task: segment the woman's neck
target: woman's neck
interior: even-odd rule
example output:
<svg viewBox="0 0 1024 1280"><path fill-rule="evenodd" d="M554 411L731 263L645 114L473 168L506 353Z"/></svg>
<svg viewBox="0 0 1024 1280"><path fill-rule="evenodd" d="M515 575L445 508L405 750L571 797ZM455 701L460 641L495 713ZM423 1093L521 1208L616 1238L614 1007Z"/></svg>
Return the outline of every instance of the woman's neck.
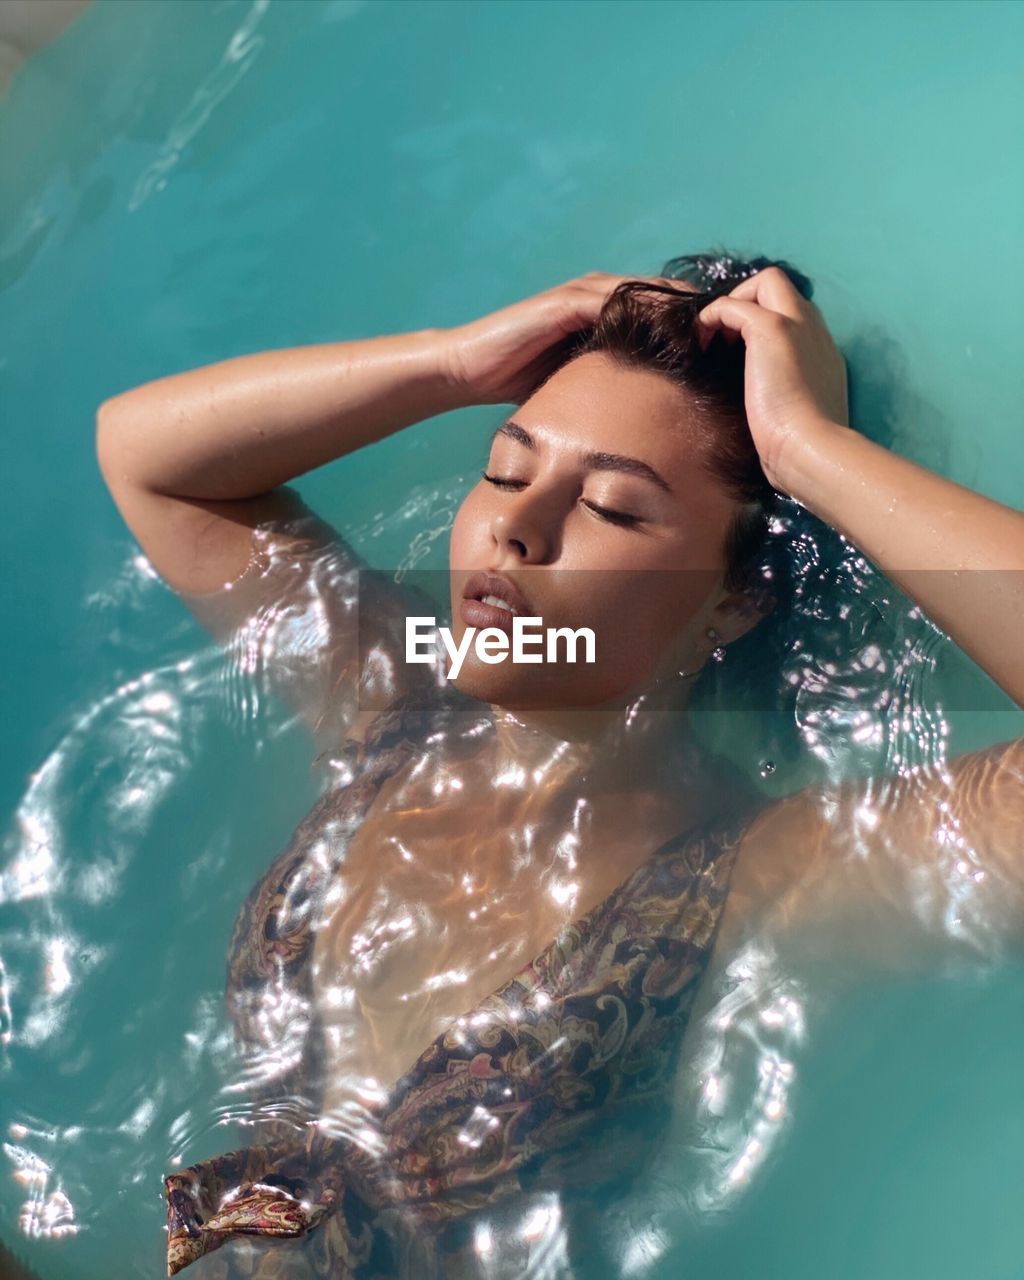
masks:
<svg viewBox="0 0 1024 1280"><path fill-rule="evenodd" d="M627 704L574 708L515 710L493 705L491 709L495 730L492 765L495 781L505 776L511 781L572 788L574 795L602 794L653 788L666 783L678 785L684 775L692 775L695 751L685 696L670 703L643 694Z"/></svg>

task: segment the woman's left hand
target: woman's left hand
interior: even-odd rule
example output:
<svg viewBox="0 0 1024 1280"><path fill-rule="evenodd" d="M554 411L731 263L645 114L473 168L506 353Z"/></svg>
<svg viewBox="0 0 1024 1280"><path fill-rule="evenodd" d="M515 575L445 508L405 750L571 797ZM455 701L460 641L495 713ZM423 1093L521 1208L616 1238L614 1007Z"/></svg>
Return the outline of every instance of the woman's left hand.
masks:
<svg viewBox="0 0 1024 1280"><path fill-rule="evenodd" d="M789 494L788 479L798 461L801 447L820 437L829 426L849 427L846 365L815 304L802 296L781 268L769 267L747 278L727 295L716 299L699 313L698 322L704 348L720 330L729 342L741 337L745 345L745 409L751 433L768 481L779 491Z"/></svg>

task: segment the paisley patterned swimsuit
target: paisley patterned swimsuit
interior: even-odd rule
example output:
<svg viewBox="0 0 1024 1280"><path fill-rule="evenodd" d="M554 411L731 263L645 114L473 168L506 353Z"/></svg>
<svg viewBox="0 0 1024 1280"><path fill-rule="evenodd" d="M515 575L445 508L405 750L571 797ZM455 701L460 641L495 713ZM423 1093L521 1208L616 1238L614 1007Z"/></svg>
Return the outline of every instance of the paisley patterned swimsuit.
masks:
<svg viewBox="0 0 1024 1280"><path fill-rule="evenodd" d="M593 1156L581 1157L590 1131L622 1170L649 1148L670 1108L667 1096L689 1014L713 947L739 842L751 815L745 812L714 832L693 828L664 843L599 905L563 929L537 957L433 1040L372 1111L373 1140L356 1142L285 1118L260 1122L258 1143L195 1164L164 1178L168 1210L168 1276L241 1236L264 1238L242 1274L266 1280L305 1275L343 1280L383 1280L396 1275L396 1250L469 1214L538 1187L594 1184ZM287 994L297 1008L311 1009L312 910L383 783L417 751L432 727L430 706L406 695L374 721L356 751L354 782L323 797L249 896L236 923L230 954L227 996L239 1041L249 1049L280 1050L280 1033L268 1025L261 993ZM314 1019L293 1068L274 1082L279 1099L301 1097L317 1070L318 1040ZM339 837L328 858L309 852L326 822ZM201 1269L218 1280L235 1275L225 1252Z"/></svg>

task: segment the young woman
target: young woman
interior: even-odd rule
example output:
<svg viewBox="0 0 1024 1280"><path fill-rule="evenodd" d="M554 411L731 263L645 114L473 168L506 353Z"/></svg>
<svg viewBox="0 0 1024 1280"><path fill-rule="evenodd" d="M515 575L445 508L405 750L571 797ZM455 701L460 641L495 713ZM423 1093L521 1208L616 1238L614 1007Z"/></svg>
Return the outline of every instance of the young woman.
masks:
<svg viewBox="0 0 1024 1280"><path fill-rule="evenodd" d="M99 410L97 456L117 506L152 563L214 635L238 646L239 662L263 669L306 718L339 776L246 901L231 944L228 997L254 1086L270 1099L253 1144L168 1177L169 1275L203 1256L210 1275L230 1274L230 1239L263 1236L246 1276L457 1274L460 1218L542 1187L611 1181L645 1152L660 1130L686 1027L722 963L756 929L852 946L862 964L928 963L971 942L941 905L953 895L999 946L1024 937L1024 738L958 757L941 768L799 792L767 806L689 736L686 713L693 681L773 608L772 584L754 571L775 496L789 495L855 544L1016 701L1024 706L1024 515L929 472L849 428L845 366L801 275L784 265L700 256L672 260L657 278L638 280L593 272L463 326L247 356L153 382L108 400ZM451 641L461 649L469 626L511 632L516 614L596 636L595 662L490 663L471 646L452 680L406 658L406 619L436 613L428 600L367 565L284 485L297 476L438 413L482 402L518 406L493 436L488 468L462 502L450 534ZM932 910L921 909L921 876L930 882ZM945 857L952 831L963 873ZM449 1254L425 1248L427 1226Z"/></svg>

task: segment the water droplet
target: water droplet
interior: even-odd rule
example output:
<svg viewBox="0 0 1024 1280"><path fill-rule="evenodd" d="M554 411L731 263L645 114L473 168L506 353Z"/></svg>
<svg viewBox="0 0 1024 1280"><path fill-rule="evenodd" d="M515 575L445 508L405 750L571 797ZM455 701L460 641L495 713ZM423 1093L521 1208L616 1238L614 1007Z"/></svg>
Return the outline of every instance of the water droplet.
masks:
<svg viewBox="0 0 1024 1280"><path fill-rule="evenodd" d="M760 774L763 778L769 776L775 772L776 766L772 760L764 760L760 766Z"/></svg>

